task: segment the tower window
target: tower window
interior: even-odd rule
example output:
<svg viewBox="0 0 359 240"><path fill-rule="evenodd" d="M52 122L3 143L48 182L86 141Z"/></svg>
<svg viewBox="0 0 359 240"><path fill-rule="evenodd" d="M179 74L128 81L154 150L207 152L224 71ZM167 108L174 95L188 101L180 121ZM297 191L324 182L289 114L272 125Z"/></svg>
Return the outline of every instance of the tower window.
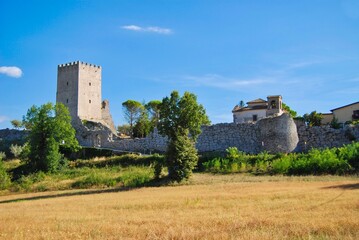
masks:
<svg viewBox="0 0 359 240"><path fill-rule="evenodd" d="M69 83L67 81L67 87Z"/></svg>
<svg viewBox="0 0 359 240"><path fill-rule="evenodd" d="M66 103L68 103L68 99L67 98Z"/></svg>
<svg viewBox="0 0 359 240"><path fill-rule="evenodd" d="M89 103L91 103L91 100L89 100Z"/></svg>
<svg viewBox="0 0 359 240"><path fill-rule="evenodd" d="M252 119L254 122L257 121L258 117L257 115L252 115Z"/></svg>
<svg viewBox="0 0 359 240"><path fill-rule="evenodd" d="M90 81L89 86L91 86L91 82Z"/></svg>

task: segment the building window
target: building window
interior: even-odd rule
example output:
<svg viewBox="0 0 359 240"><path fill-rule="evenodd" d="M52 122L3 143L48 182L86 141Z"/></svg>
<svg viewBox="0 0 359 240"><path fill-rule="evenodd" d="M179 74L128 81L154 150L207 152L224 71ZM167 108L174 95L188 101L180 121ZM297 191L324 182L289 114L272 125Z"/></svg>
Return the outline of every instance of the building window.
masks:
<svg viewBox="0 0 359 240"><path fill-rule="evenodd" d="M89 86L91 86L91 82L90 81Z"/></svg>
<svg viewBox="0 0 359 240"><path fill-rule="evenodd" d="M68 103L68 99L67 98L66 103Z"/></svg>
<svg viewBox="0 0 359 240"><path fill-rule="evenodd" d="M276 101L274 100L272 100L270 106L271 104L271 109L276 109Z"/></svg>
<svg viewBox="0 0 359 240"><path fill-rule="evenodd" d="M89 103L91 103L91 100L89 100Z"/></svg>
<svg viewBox="0 0 359 240"><path fill-rule="evenodd" d="M254 122L257 121L258 116L256 115L252 115L252 118Z"/></svg>
<svg viewBox="0 0 359 240"><path fill-rule="evenodd" d="M67 87L69 83L67 81Z"/></svg>

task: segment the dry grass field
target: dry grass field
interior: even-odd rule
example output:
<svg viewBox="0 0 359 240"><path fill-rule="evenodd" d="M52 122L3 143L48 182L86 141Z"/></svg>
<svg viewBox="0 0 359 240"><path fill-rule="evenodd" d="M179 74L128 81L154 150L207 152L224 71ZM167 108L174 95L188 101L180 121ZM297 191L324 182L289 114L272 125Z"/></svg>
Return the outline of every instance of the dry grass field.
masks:
<svg viewBox="0 0 359 240"><path fill-rule="evenodd" d="M125 191L116 189L102 190L93 189L35 193L0 196L0 239L359 239L359 180L354 177L258 177L239 175L220 175L196 174L188 185L140 188Z"/></svg>

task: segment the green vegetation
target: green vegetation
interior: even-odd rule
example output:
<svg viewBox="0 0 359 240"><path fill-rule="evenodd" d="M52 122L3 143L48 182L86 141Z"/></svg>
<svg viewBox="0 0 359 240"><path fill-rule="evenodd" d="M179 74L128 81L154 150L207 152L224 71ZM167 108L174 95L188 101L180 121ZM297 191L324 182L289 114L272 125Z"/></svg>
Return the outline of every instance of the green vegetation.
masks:
<svg viewBox="0 0 359 240"><path fill-rule="evenodd" d="M15 144L11 144L10 148L10 152L13 154L14 158L16 158L20 157L20 155L22 152L25 146L23 146Z"/></svg>
<svg viewBox="0 0 359 240"><path fill-rule="evenodd" d="M69 162L68 167L56 172L47 172L39 171L24 175L23 170L27 167L25 162L17 160L6 161L5 163L0 162L0 190L8 189L8 191L17 192L31 192L57 190L95 188L103 188L114 187L119 188L126 187L136 187L145 186L151 184L154 178L154 169L155 163L163 161L164 157L157 154L149 156L142 156L131 154L120 156L95 158L88 160L81 159Z"/></svg>
<svg viewBox="0 0 359 240"><path fill-rule="evenodd" d="M11 182L10 183L10 178L6 170L3 165L2 158L1 154L0 157L0 190L6 189L10 184Z"/></svg>
<svg viewBox="0 0 359 240"><path fill-rule="evenodd" d="M282 103L282 108L285 112L289 113L292 118L296 118L297 116L297 112L291 109L289 106L284 103Z"/></svg>
<svg viewBox="0 0 359 240"><path fill-rule="evenodd" d="M160 109L161 101L159 100L153 100L144 105L150 115L150 117L153 128L156 127L157 127L159 121L160 115Z"/></svg>
<svg viewBox="0 0 359 240"><path fill-rule="evenodd" d="M179 182L189 177L198 161L198 156L195 147L195 142L198 136L201 132L201 126L210 123L203 106L197 103L197 97L193 94L186 91L181 98L177 91L173 91L170 97L163 98L160 108L160 118L158 126L160 134L169 137L169 144L167 148L165 165L167 165L170 179Z"/></svg>
<svg viewBox="0 0 359 240"><path fill-rule="evenodd" d="M216 157L202 162L202 169L208 172L223 173L246 172L257 174L275 174L296 175L300 175L343 174L359 173L359 142L355 142L340 148L322 149L323 150L313 149L306 153L277 154L275 155L265 152L255 155L251 155L240 152L235 148L228 148L226 157Z"/></svg>
<svg viewBox="0 0 359 240"><path fill-rule="evenodd" d="M15 120L11 120L10 122L12 126L16 129L20 129L24 127L22 121L14 119Z"/></svg>
<svg viewBox="0 0 359 240"><path fill-rule="evenodd" d="M79 147L78 143L75 137L75 131L71 125L71 118L68 109L61 103L55 105L48 103L39 107L33 106L28 110L26 117L24 117L24 122L26 122L31 129L29 136L28 143L24 149L22 149L23 157L27 163L29 170L34 172L39 171L43 171L48 172L55 171L61 168L64 162L63 156L60 152L60 148L66 150L76 151Z"/></svg>
<svg viewBox="0 0 359 240"><path fill-rule="evenodd" d="M192 146L193 142L186 136L180 136L177 140L183 142L179 143L174 142L172 147L177 149L170 152L178 155L173 157L176 161L168 163L168 157L156 154L147 156L129 154L121 156L103 157L97 157L89 160L81 159L69 161L68 167L56 172L48 172L40 171L24 174L27 167L26 162L15 160L0 162L0 189L3 194L9 192L29 192L92 188L122 188L160 185L168 181L159 177L164 174L163 167L167 166L170 174L177 165L176 175L169 175L169 180L181 181L189 175L194 167L198 163L191 160L197 159ZM313 149L307 153L275 154L264 152L256 155L252 155L241 152L234 147L228 148L224 157L202 156L198 164L197 171L223 174L230 173L244 173L252 175L330 175L359 174L359 143L357 142L339 148L325 149L321 150Z"/></svg>
<svg viewBox="0 0 359 240"><path fill-rule="evenodd" d="M140 117L142 112L143 112L144 107L140 102L133 100L128 100L122 103L122 104L125 118L129 124L130 128L130 136L133 137L133 134L134 126Z"/></svg>
<svg viewBox="0 0 359 240"><path fill-rule="evenodd" d="M322 114L320 113L316 113L318 112L314 111L309 114L304 114L303 116L304 120L307 124L307 125L311 127L314 126L319 126L321 125L321 121L323 118Z"/></svg>
<svg viewBox="0 0 359 240"><path fill-rule="evenodd" d="M140 104L140 102L133 100L128 100L122 103L125 118L129 125L123 125L118 127L118 131L120 134L124 134L129 136L134 137L142 138L147 136L157 126L159 119L160 113L160 109L161 101L157 100L153 100L147 103Z"/></svg>

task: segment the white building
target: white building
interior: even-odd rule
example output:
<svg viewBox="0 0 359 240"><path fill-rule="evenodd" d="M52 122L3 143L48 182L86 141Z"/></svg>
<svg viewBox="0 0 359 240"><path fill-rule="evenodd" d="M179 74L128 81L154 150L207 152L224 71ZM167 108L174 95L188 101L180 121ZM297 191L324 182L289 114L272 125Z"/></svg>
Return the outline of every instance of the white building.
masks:
<svg viewBox="0 0 359 240"><path fill-rule="evenodd" d="M283 113L282 106L282 98L279 94L275 96L268 96L266 100L260 98L247 102L247 106L236 105L232 111L233 115L233 119L234 123L238 123L255 122L261 119L271 116L278 116Z"/></svg>

